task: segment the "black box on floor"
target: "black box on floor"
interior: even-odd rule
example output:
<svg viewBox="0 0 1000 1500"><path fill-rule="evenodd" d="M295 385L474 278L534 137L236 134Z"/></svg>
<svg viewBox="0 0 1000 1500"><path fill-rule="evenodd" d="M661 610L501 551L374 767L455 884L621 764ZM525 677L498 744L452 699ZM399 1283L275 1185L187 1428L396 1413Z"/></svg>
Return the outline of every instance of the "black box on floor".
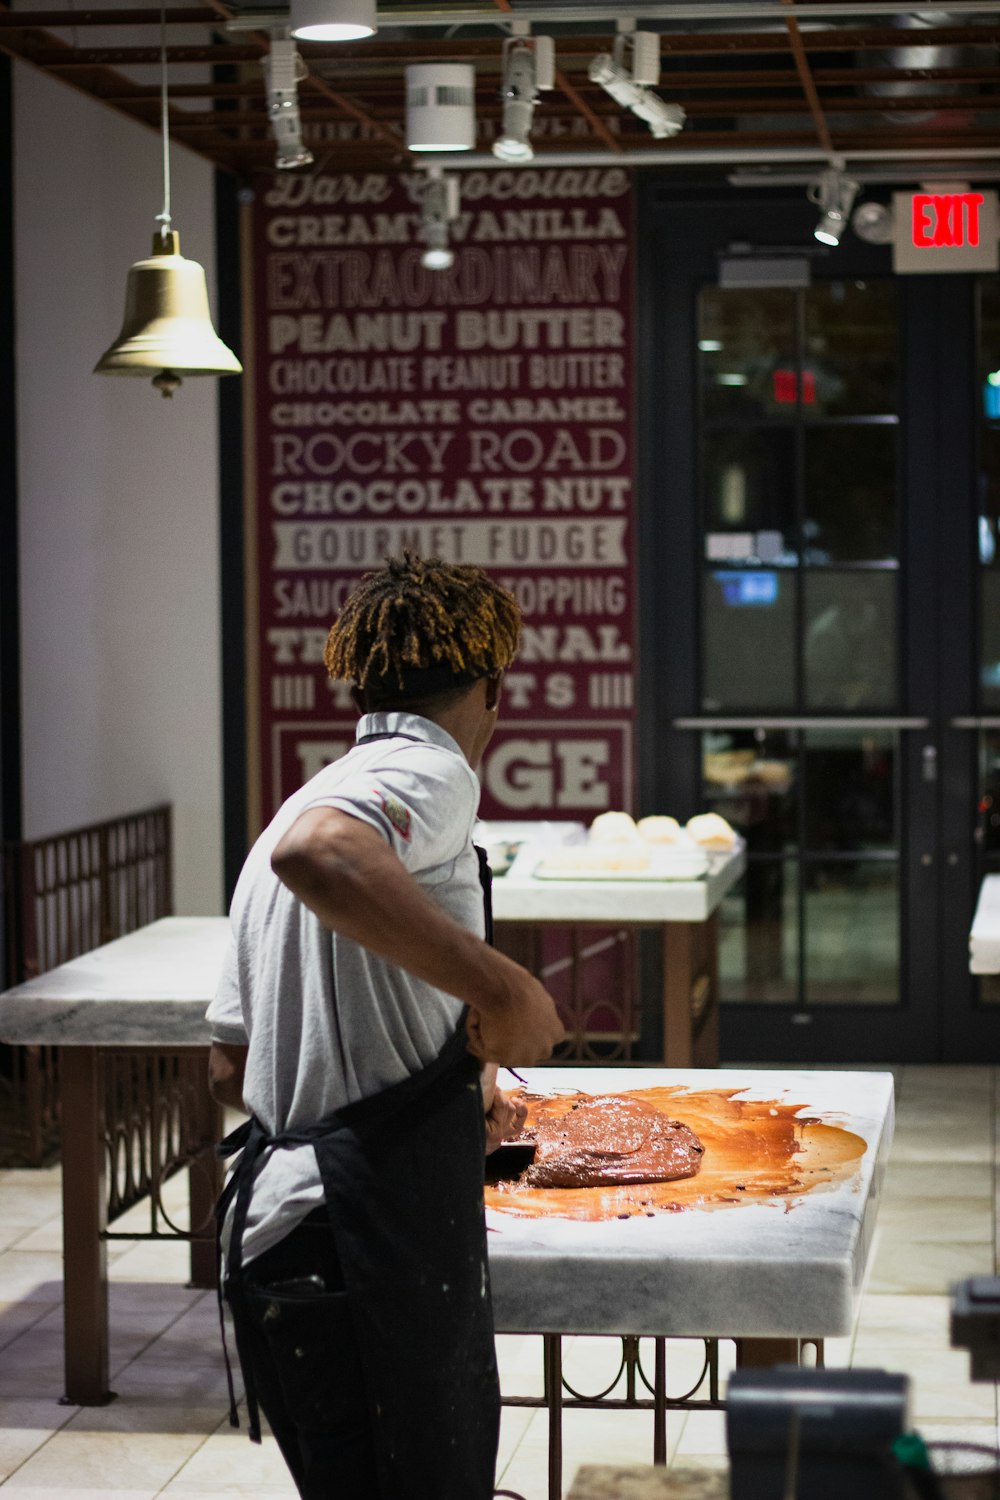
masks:
<svg viewBox="0 0 1000 1500"><path fill-rule="evenodd" d="M877 1370L828 1370L780 1366L772 1370L737 1370L730 1379L727 1398L727 1439L731 1470L731 1500L783 1500L788 1495L818 1500L886 1500L898 1493L890 1456L891 1444L907 1429L908 1377Z"/></svg>

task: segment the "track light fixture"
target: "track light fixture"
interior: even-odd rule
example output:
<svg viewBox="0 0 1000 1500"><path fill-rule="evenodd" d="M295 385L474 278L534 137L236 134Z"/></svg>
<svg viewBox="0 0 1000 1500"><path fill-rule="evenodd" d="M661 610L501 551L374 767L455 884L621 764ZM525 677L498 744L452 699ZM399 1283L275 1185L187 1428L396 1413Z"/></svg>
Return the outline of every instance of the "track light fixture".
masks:
<svg viewBox="0 0 1000 1500"><path fill-rule="evenodd" d="M851 222L852 228L859 238L869 243L878 244L888 244L894 239L894 220L892 212L886 205L872 200L867 200L855 207Z"/></svg>
<svg viewBox="0 0 1000 1500"><path fill-rule="evenodd" d="M422 152L468 150L475 146L475 68L469 64L410 64L406 69L406 125L408 150Z"/></svg>
<svg viewBox="0 0 1000 1500"><path fill-rule="evenodd" d="M425 248L420 260L423 267L433 270L448 270L454 262L454 253L449 246L449 224L457 217L459 210L459 186L457 176L445 176L440 167L429 167L420 195L420 216L419 237Z"/></svg>
<svg viewBox="0 0 1000 1500"><path fill-rule="evenodd" d="M493 142L493 155L507 164L519 164L532 160L534 152L530 137L533 115L539 92L555 87L554 41L551 37L516 36L506 40L504 44L501 96L503 108L502 135Z"/></svg>
<svg viewBox="0 0 1000 1500"><path fill-rule="evenodd" d="M646 32L629 32L616 35L612 52L600 54L590 62L589 79L599 84L620 104L645 121L655 138L669 138L679 133L685 124L686 113L681 105L664 102L648 85L659 81L659 34ZM626 46L631 48L631 65L626 64Z"/></svg>
<svg viewBox="0 0 1000 1500"><path fill-rule="evenodd" d="M292 36L301 40L333 42L363 39L374 34L377 28L376 13L377 0L289 0L289 23Z"/></svg>
<svg viewBox="0 0 1000 1500"><path fill-rule="evenodd" d="M821 209L821 215L814 232L815 238L825 245L837 246L848 225L853 204L860 187L859 182L845 175L843 159L835 159L807 189L807 198Z"/></svg>
<svg viewBox="0 0 1000 1500"><path fill-rule="evenodd" d="M313 155L303 142L301 118L298 101L298 83L307 73L292 38L282 34L272 36L270 52L265 64L269 116L276 143L275 167L279 169L294 169L312 165Z"/></svg>

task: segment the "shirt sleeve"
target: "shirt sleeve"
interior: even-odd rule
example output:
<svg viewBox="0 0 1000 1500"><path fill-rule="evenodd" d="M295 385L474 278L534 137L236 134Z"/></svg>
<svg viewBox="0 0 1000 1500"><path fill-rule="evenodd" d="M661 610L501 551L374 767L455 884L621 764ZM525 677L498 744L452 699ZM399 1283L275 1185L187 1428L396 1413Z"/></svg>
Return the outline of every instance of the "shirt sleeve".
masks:
<svg viewBox="0 0 1000 1500"><path fill-rule="evenodd" d="M231 935L216 993L206 1012L212 1041L232 1045L248 1045L249 1041L241 1004L235 936Z"/></svg>
<svg viewBox="0 0 1000 1500"><path fill-rule="evenodd" d="M362 770L341 782L334 792L310 805L332 805L370 824L381 833L411 874L452 863L468 846L478 804L478 783L471 769L455 753L423 745L415 752L403 749L388 754L380 764Z"/></svg>

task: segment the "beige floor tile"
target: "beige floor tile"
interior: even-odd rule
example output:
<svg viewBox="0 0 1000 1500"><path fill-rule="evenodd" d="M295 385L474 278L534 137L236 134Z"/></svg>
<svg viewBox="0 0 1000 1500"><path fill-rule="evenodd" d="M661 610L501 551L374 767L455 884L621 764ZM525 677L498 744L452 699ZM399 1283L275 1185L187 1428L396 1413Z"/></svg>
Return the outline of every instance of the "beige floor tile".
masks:
<svg viewBox="0 0 1000 1500"><path fill-rule="evenodd" d="M114 1279L118 1281L134 1281L149 1282L162 1281L182 1283L190 1276L190 1253L186 1243L179 1241L136 1242L117 1258L114 1265Z"/></svg>
<svg viewBox="0 0 1000 1500"><path fill-rule="evenodd" d="M65 1429L58 1432L6 1481L7 1489L42 1491L47 1497L61 1488L71 1488L93 1496L95 1492L107 1494L109 1478L114 1475L115 1495L123 1490L154 1496L173 1477L204 1439L201 1435L110 1431L80 1431Z"/></svg>
<svg viewBox="0 0 1000 1500"><path fill-rule="evenodd" d="M994 1262L992 1246L982 1244L957 1244L930 1242L915 1244L891 1243L884 1239L876 1252L868 1288L872 1293L944 1293L956 1281L969 1276L992 1274Z"/></svg>
<svg viewBox="0 0 1000 1500"><path fill-rule="evenodd" d="M721 1411L688 1412L677 1451L677 1457L686 1459L686 1455L725 1455L727 1451L725 1424L725 1413Z"/></svg>
<svg viewBox="0 0 1000 1500"><path fill-rule="evenodd" d="M652 1462L652 1415L644 1412L597 1412L568 1410L563 1413L563 1492L567 1491L577 1468L584 1463ZM538 1423L533 1425L498 1480L498 1487L520 1493L528 1500L547 1500L548 1449L546 1428ZM668 1415L668 1456L675 1452L684 1421Z"/></svg>
<svg viewBox="0 0 1000 1500"><path fill-rule="evenodd" d="M36 1325L7 1346L0 1362L0 1399L58 1400L63 1390L63 1341L60 1334L39 1331Z"/></svg>
<svg viewBox="0 0 1000 1500"><path fill-rule="evenodd" d="M929 1342L934 1345L947 1347L950 1316L950 1298L943 1290L937 1294L883 1294L872 1291L863 1297L857 1325L857 1339L867 1336L882 1338L887 1343Z"/></svg>
<svg viewBox="0 0 1000 1500"><path fill-rule="evenodd" d="M122 1399L142 1401L157 1401L188 1407L205 1407L215 1411L217 1422L222 1421L228 1412L229 1402L224 1369L221 1359L212 1363L193 1363L186 1366L175 1362L164 1363L144 1354L116 1373L113 1387Z"/></svg>
<svg viewBox="0 0 1000 1500"><path fill-rule="evenodd" d="M245 1432L234 1432L226 1426L225 1431L218 1431L202 1443L173 1476L163 1490L164 1496L178 1497L188 1493L209 1491L224 1495L241 1495L244 1491L272 1493L283 1496L295 1497L297 1493L274 1439L266 1435L260 1445L250 1443Z"/></svg>
<svg viewBox="0 0 1000 1500"><path fill-rule="evenodd" d="M16 1250L0 1251L0 1302L24 1301L59 1302L62 1297L62 1256L54 1252L23 1252Z"/></svg>
<svg viewBox="0 0 1000 1500"><path fill-rule="evenodd" d="M900 1082L900 1093L922 1091L965 1095L974 1093L991 1094L994 1084L994 1068L965 1067L961 1065L931 1064L926 1065L906 1064Z"/></svg>
<svg viewBox="0 0 1000 1500"><path fill-rule="evenodd" d="M890 1167L900 1162L927 1164L945 1168L952 1163L963 1164L992 1163L994 1158L992 1141L984 1134L972 1138L960 1137L953 1141L946 1141L934 1130L910 1129L900 1131L893 1139Z"/></svg>
<svg viewBox="0 0 1000 1500"><path fill-rule="evenodd" d="M29 1328L40 1324L51 1315L52 1308L39 1301L15 1301L0 1304L0 1349L4 1348L20 1336Z"/></svg>
<svg viewBox="0 0 1000 1500"><path fill-rule="evenodd" d="M78 1500L95 1500L99 1497L113 1496L115 1500L155 1500L160 1491L153 1489L115 1488L111 1490L97 1483L83 1487L65 1485L47 1480L39 1484L32 1482L20 1484L20 1471L6 1483L11 1490L21 1489L28 1500Z"/></svg>
<svg viewBox="0 0 1000 1500"><path fill-rule="evenodd" d="M77 1408L70 1419L65 1430L77 1433L87 1432L139 1434L144 1433L185 1434L206 1439L218 1430L221 1414L215 1405L189 1405L156 1399L128 1397L119 1392L118 1398L105 1407Z"/></svg>
<svg viewBox="0 0 1000 1500"><path fill-rule="evenodd" d="M36 1251L62 1252L63 1247L62 1224L62 1217L58 1215L44 1224L33 1228L21 1227L19 1237L11 1243L11 1247L26 1252Z"/></svg>
<svg viewBox="0 0 1000 1500"><path fill-rule="evenodd" d="M55 1401L0 1400L0 1483L18 1468L60 1428L69 1422L77 1409L59 1406Z"/></svg>
<svg viewBox="0 0 1000 1500"><path fill-rule="evenodd" d="M6 1225L36 1226L61 1215L61 1191L58 1184L43 1184L23 1185L18 1182L0 1183L0 1219Z"/></svg>
<svg viewBox="0 0 1000 1500"><path fill-rule="evenodd" d="M848 1368L852 1362L853 1337L849 1336L840 1338L827 1338L824 1342L824 1363L827 1368Z"/></svg>
<svg viewBox="0 0 1000 1500"><path fill-rule="evenodd" d="M506 1407L502 1409L500 1438L498 1447L497 1466L498 1475L509 1464L521 1442L536 1421L544 1421L544 1415L532 1409Z"/></svg>
<svg viewBox="0 0 1000 1500"><path fill-rule="evenodd" d="M990 1162L936 1164L891 1160L883 1187L883 1200L879 1210L880 1218L883 1206L899 1197L921 1197L932 1204L939 1196L991 1199L994 1186L994 1169Z"/></svg>
<svg viewBox="0 0 1000 1500"><path fill-rule="evenodd" d="M994 1204L991 1196L973 1199L966 1197L897 1196L881 1204L879 1210L879 1222L884 1244L893 1239L905 1244L929 1241L956 1243L992 1243L994 1234Z"/></svg>

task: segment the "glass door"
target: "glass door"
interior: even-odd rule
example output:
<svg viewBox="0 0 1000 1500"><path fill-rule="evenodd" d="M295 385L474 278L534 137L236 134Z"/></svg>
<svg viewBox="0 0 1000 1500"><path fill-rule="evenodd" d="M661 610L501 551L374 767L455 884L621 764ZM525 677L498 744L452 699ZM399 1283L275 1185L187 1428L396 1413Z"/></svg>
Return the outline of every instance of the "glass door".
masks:
<svg viewBox="0 0 1000 1500"><path fill-rule="evenodd" d="M709 807L724 814L747 841L748 870L719 913L724 1058L765 1061L972 1060L1000 1042L1000 981L975 982L968 972L968 933L982 871L1000 868L1000 304L995 279L891 276L884 253L854 244L816 263L811 284L720 288L712 265L721 244L746 237L736 205L666 204L646 211L671 227L647 241L665 338L647 351L655 378L645 396L643 638L665 643L644 664L640 780L643 808L686 814ZM808 245L812 229L799 204L773 204L768 219L776 243Z"/></svg>
<svg viewBox="0 0 1000 1500"><path fill-rule="evenodd" d="M721 918L720 987L729 1006L783 1006L799 1027L810 1025L818 1007L897 1005L901 970L901 737L926 727L925 719L903 716L898 642L901 593L899 487L900 431L896 284L891 280L851 279L795 289L733 290L703 286L697 300L701 564L700 713L677 724L700 735L702 804L725 815L747 840L748 874L726 901Z"/></svg>

